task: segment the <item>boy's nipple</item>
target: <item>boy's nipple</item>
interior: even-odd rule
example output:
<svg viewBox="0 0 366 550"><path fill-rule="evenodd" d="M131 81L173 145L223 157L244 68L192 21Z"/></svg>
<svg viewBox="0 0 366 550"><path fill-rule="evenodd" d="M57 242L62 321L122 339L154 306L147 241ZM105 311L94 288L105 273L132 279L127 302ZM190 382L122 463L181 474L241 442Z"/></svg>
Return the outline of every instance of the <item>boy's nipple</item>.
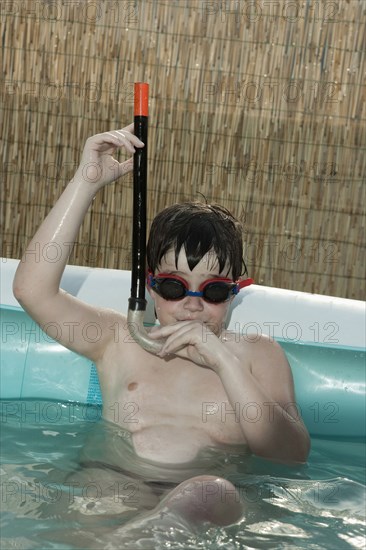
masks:
<svg viewBox="0 0 366 550"><path fill-rule="evenodd" d="M129 391L133 391L134 390L138 387L138 383L136 382L132 382L128 384L127 388Z"/></svg>

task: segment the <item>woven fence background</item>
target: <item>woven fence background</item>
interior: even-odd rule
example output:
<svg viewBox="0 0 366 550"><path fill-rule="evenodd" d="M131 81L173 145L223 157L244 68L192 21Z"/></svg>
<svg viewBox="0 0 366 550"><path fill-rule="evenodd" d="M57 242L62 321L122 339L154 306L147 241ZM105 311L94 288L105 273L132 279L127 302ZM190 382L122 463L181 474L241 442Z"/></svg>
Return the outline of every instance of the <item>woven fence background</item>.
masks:
<svg viewBox="0 0 366 550"><path fill-rule="evenodd" d="M31 237L76 170L85 140L94 133L123 127L133 120L133 82L145 81L150 83L148 223L159 210L177 201L201 199L223 204L244 222L245 254L250 273L258 284L364 300L365 169L366 161L365 54L366 3L362 0L306 1L267 1L125 0L9 0L1 3L2 59L1 112L2 156L2 256L19 258ZM83 225L69 263L129 270L131 251L132 176L128 176L98 194Z"/></svg>

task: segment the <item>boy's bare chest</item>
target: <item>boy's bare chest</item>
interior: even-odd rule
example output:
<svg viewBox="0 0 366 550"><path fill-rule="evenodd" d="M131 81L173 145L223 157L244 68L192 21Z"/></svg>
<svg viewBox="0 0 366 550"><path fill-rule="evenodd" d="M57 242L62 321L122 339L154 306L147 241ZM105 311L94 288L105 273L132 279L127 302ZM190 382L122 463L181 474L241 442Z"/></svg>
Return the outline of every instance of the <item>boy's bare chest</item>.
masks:
<svg viewBox="0 0 366 550"><path fill-rule="evenodd" d="M104 401L104 415L107 419L120 425L134 434L145 431L174 429L191 436L206 439L205 444L236 444L245 443L236 411L229 401L219 376L211 369L203 368L188 361L176 357L168 361L145 353L131 355L127 353L124 357L123 365L118 364L118 359L108 368L106 380L102 380Z"/></svg>

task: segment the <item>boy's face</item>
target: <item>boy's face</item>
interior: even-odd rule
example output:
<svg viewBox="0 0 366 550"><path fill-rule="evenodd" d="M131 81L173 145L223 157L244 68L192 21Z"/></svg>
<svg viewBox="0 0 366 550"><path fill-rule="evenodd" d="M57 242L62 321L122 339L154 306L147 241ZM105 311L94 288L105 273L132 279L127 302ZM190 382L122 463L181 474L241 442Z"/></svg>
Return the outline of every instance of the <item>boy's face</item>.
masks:
<svg viewBox="0 0 366 550"><path fill-rule="evenodd" d="M161 326L173 324L179 321L196 320L209 325L210 329L215 333L219 335L223 329L230 305L234 296L231 296L226 302L217 304L208 302L201 297L193 296L186 296L182 299L173 301L165 300L149 287L148 290L154 301L156 313ZM190 290L197 291L204 281L218 277L223 277L232 278L232 273L227 268L220 272L216 255L209 253L198 263L192 271L190 270L184 249L182 248L179 255L177 268L175 264L175 255L173 249L169 250L161 262L154 275L161 273L178 275L186 281Z"/></svg>

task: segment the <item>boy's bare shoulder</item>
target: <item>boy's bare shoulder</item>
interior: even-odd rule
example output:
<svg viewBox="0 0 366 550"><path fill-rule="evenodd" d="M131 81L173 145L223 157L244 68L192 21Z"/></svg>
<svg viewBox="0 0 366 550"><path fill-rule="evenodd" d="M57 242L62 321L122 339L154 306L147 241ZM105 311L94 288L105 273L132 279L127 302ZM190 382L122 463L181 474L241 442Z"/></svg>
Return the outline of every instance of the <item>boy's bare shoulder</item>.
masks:
<svg viewBox="0 0 366 550"><path fill-rule="evenodd" d="M242 337L236 342L235 351L236 356L243 361L243 366L249 363L251 372L253 376L267 392L271 399L283 405L286 405L295 401L294 386L291 368L284 352L279 343L272 338L265 335L249 335Z"/></svg>
<svg viewBox="0 0 366 550"><path fill-rule="evenodd" d="M97 309L97 314L100 320L99 326L101 327L101 330L105 339L108 344L119 343L124 339L129 332L129 324L127 319L127 315L111 308L106 308L102 307Z"/></svg>
<svg viewBox="0 0 366 550"><path fill-rule="evenodd" d="M244 353L249 355L258 369L261 365L264 360L267 368L271 365L284 365L289 366L283 349L277 341L265 335L250 334L241 340L241 348Z"/></svg>
<svg viewBox="0 0 366 550"><path fill-rule="evenodd" d="M95 362L98 367L100 363L107 350L113 349L115 345L126 340L129 334L127 316L120 312L111 308L100 307L80 302L79 316L73 323L73 334L70 334L70 341L63 341L62 344L87 357Z"/></svg>
<svg viewBox="0 0 366 550"><path fill-rule="evenodd" d="M249 333L244 335L231 331L225 331L222 336L222 340L230 343L239 344L238 348L242 353L249 354L253 357L264 354L274 356L273 354L277 355L277 359L285 357L283 350L279 343L275 340L263 334L251 334Z"/></svg>

